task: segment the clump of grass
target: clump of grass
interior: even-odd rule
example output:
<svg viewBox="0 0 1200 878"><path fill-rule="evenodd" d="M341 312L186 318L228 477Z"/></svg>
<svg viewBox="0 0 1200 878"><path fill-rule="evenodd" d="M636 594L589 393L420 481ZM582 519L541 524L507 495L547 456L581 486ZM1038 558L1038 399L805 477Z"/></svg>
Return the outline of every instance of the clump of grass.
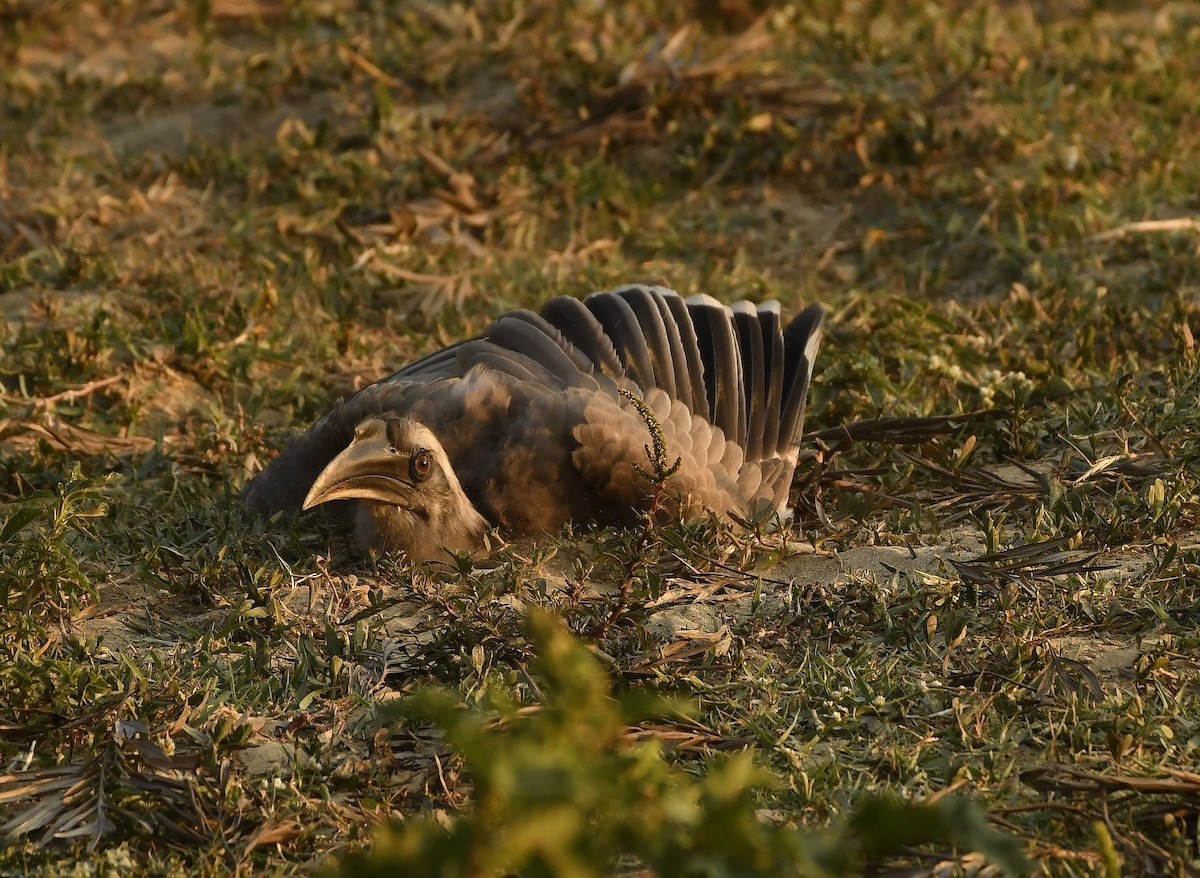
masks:
<svg viewBox="0 0 1200 878"><path fill-rule="evenodd" d="M8 624L34 630L63 624L88 601L96 598L94 581L79 550L79 543L96 537L95 519L107 514L107 495L103 481L87 480L76 466L65 479L53 488L30 492L9 506L0 524L0 555L4 562L0 567L0 607ZM26 642L15 627L6 629L5 642Z"/></svg>

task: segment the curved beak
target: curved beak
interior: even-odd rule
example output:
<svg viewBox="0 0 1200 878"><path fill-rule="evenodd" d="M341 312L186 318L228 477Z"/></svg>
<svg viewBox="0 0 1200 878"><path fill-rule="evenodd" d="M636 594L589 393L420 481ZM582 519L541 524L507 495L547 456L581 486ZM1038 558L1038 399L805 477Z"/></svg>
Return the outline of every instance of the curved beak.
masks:
<svg viewBox="0 0 1200 878"><path fill-rule="evenodd" d="M376 434L355 440L328 464L315 480L304 501L302 508L306 510L314 506L334 500L358 499L373 500L401 507L409 506L412 486L408 482L389 473L398 471L396 453L392 449L385 435Z"/></svg>

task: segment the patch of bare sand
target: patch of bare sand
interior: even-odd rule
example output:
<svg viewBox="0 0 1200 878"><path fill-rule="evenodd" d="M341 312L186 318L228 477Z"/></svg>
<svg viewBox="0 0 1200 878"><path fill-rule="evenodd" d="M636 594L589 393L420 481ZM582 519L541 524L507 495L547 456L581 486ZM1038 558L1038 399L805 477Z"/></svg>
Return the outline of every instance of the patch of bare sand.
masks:
<svg viewBox="0 0 1200 878"><path fill-rule="evenodd" d="M322 120L335 121L336 109L329 93L310 95L303 101L285 102L268 109L241 104L218 104L207 102L178 105L149 114L128 113L112 116L99 131L111 149L119 156L153 154L175 159L183 157L193 143L201 143L220 149L272 141L284 120L297 119L314 129Z"/></svg>
<svg viewBox="0 0 1200 878"><path fill-rule="evenodd" d="M122 312L134 300L130 295L117 290L94 291L90 290L48 290L44 288L24 287L5 292L0 298L0 331L7 335L16 335L21 332L38 333L51 326L67 329L79 329L92 321L102 311L113 313Z"/></svg>
<svg viewBox="0 0 1200 878"><path fill-rule="evenodd" d="M807 543L792 543L794 552L761 577L748 576L717 598L698 589L690 599L685 590L680 595L678 604L666 607L651 617L647 627L656 640L668 642L692 632L714 632L724 625L745 621L754 613L766 619L797 614L802 597L817 590L835 594L846 588L851 581L867 576L879 581L887 581L897 574L924 572L938 576L946 575L949 559L958 560L980 554L981 546L977 536L964 529L945 544L928 546L863 546L840 552L819 552Z"/></svg>
<svg viewBox="0 0 1200 878"><path fill-rule="evenodd" d="M1137 664L1143 657L1171 644L1173 639L1168 635L1144 635L1140 638L1111 636L1093 638L1074 636L1062 636L1050 638L1047 643L1061 656L1078 661L1087 666L1101 681L1133 680L1137 673ZM1188 670L1194 674L1199 666L1193 661Z"/></svg>
<svg viewBox="0 0 1200 878"><path fill-rule="evenodd" d="M175 431L191 416L202 414L217 404L216 397L195 379L163 363L138 363L134 368L126 386L127 402L139 412L138 432L148 436Z"/></svg>
<svg viewBox="0 0 1200 878"><path fill-rule="evenodd" d="M115 659L118 654L134 655L156 647L170 649L186 638L177 630L172 634L158 623L162 620L185 621L201 619L213 613L201 606L195 597L177 593L139 581L132 573L109 579L98 588L98 602L86 610L76 622L75 631L84 638L103 638L99 657Z"/></svg>

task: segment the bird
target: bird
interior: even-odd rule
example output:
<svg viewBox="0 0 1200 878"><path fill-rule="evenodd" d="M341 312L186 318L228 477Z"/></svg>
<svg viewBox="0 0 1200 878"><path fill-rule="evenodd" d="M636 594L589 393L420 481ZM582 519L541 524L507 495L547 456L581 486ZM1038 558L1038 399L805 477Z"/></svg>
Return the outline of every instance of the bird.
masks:
<svg viewBox="0 0 1200 878"><path fill-rule="evenodd" d="M253 513L294 515L325 503L353 528L357 543L368 552L401 552L413 563L482 554L492 527L510 539L560 530L568 523L633 526L652 509L658 514L733 516L745 523L789 515L788 496L799 453L806 402L826 312L819 304L809 305L784 325L779 302L724 304L706 293L685 297L663 286L633 284L583 297L556 296L537 311L522 309L505 312L478 334L416 360L340 402L266 465L248 484L242 499ZM675 470L656 485L652 446L656 435Z"/></svg>

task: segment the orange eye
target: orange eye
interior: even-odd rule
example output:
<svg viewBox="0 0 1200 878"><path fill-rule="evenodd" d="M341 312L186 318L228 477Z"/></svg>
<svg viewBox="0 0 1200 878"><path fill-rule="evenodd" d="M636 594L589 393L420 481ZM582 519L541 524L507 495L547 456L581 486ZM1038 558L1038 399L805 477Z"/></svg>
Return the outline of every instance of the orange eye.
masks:
<svg viewBox="0 0 1200 878"><path fill-rule="evenodd" d="M418 482L426 479L430 474L432 467L432 458L430 454L427 450L422 449L416 452L410 459L410 475L413 480Z"/></svg>

